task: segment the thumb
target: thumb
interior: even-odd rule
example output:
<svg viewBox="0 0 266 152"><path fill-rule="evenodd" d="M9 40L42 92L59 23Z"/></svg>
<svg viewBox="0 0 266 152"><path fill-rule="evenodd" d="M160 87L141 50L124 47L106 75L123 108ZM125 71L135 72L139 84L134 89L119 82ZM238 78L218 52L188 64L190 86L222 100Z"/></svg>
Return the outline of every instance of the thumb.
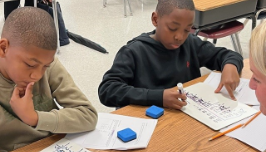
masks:
<svg viewBox="0 0 266 152"><path fill-rule="evenodd" d="M220 83L215 91L215 93L219 93L223 86L223 85L224 84Z"/></svg>
<svg viewBox="0 0 266 152"><path fill-rule="evenodd" d="M26 96L30 96L31 98L32 94L32 93L34 82L32 82L28 84L26 88L25 95Z"/></svg>

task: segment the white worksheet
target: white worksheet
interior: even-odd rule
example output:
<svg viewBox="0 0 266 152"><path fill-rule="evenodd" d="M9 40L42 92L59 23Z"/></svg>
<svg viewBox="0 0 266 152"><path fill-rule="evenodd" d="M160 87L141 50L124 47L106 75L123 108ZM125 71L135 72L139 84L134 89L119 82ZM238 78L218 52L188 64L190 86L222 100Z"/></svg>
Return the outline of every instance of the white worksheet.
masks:
<svg viewBox="0 0 266 152"><path fill-rule="evenodd" d="M259 115L249 123L246 127L237 129L231 132L226 134L226 135L239 140L261 151L265 151L266 149L266 116L261 113L260 115ZM234 125L242 123L246 123L252 116L239 122L235 124ZM255 106L252 108L259 110L259 106ZM227 128L223 128L225 129L219 130L222 132L232 126L230 126Z"/></svg>
<svg viewBox="0 0 266 152"><path fill-rule="evenodd" d="M75 134L67 134L66 138L82 146L87 148L98 149L113 149L124 150L131 149L146 148L152 135L157 123L157 119L146 119L126 116L114 114L106 113L98 113L98 122L96 126L96 129L90 132ZM137 134L137 138L131 141L125 143L117 137L117 132L124 129L129 128L133 130ZM142 114L145 115L145 113Z"/></svg>
<svg viewBox="0 0 266 152"><path fill-rule="evenodd" d="M79 145L77 145L77 144L70 141L64 138L62 138L62 139L53 144L39 152L90 152L90 151L84 148Z"/></svg>
<svg viewBox="0 0 266 152"><path fill-rule="evenodd" d="M239 85L234 92L234 95L239 102L250 105L259 105L259 103L256 97L255 92L255 91L249 88L249 79L240 78L240 82ZM221 73L211 72L210 74L204 82L205 83L211 86L215 89L217 88L220 82L221 78ZM228 98L230 98L230 97L225 87L223 87L220 92L223 95Z"/></svg>
<svg viewBox="0 0 266 152"><path fill-rule="evenodd" d="M186 100L188 104L181 109L182 111L201 122L206 125L215 130L219 130L231 124L241 120L252 115L258 111L242 103L229 99L218 93L214 93L214 89L210 86L204 83L197 83L184 89L187 97L187 100Z"/></svg>

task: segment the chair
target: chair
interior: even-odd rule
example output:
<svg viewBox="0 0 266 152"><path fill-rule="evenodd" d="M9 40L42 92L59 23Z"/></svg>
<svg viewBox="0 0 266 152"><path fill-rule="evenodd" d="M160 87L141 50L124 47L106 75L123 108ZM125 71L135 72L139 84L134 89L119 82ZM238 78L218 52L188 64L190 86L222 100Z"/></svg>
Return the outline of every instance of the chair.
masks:
<svg viewBox="0 0 266 152"><path fill-rule="evenodd" d="M263 21L266 17L266 0L258 0L255 13L255 19L257 23L257 20L260 20L262 24ZM244 26L247 24L250 18L246 18L244 22L243 21Z"/></svg>
<svg viewBox="0 0 266 152"><path fill-rule="evenodd" d="M133 15L131 7L129 0L124 0L124 17L127 17L126 5L126 1L127 1L129 8L131 17ZM103 0L103 7L106 7L107 3L107 0Z"/></svg>
<svg viewBox="0 0 266 152"><path fill-rule="evenodd" d="M240 22L235 20L236 21L233 21L220 25L213 28L198 31L195 31L198 29L192 28L191 33L197 33L194 35L199 35L205 38L204 40L207 40L208 38L213 39L213 44L215 45L217 41L217 39L228 36L230 35L232 40L232 41L235 51L242 55L243 55L241 46L239 41L238 32L242 30L244 28L244 24Z"/></svg>

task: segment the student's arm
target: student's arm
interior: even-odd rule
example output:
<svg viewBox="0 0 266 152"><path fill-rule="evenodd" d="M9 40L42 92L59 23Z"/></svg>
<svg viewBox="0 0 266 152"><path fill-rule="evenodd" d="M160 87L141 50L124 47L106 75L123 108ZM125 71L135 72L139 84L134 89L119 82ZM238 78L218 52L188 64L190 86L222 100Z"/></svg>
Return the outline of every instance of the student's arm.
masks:
<svg viewBox="0 0 266 152"><path fill-rule="evenodd" d="M229 94L231 98L231 99L236 100L234 96L233 92L236 88L238 85L240 81L240 76L243 66L243 57L238 53L227 49L222 47L216 47L212 44L209 42L205 42L196 37L194 37L195 42L193 42L199 46L196 47L200 48L197 51L198 56L199 60L201 66L206 66L208 69L222 71L222 75L220 83L215 91L217 94L221 90L223 86L225 87Z"/></svg>
<svg viewBox="0 0 266 152"><path fill-rule="evenodd" d="M241 73L243 66L243 57L238 53L227 49L223 47L216 47L211 43L207 41L203 41L199 38L195 36L190 35L189 39L190 37L192 43L191 44L193 48L191 49L197 50L196 52L198 57L200 66L202 67L206 67L212 70L222 71L224 67L226 64L230 64L235 65L239 74Z"/></svg>
<svg viewBox="0 0 266 152"><path fill-rule="evenodd" d="M145 106L152 105L163 106L163 93L164 89L158 89L154 90L150 89L134 87L135 67L134 52L124 46L119 51L116 56L113 64L110 70L107 71L103 77L103 80L98 88L98 92L101 103L107 106L112 107L120 107L125 106L130 104L143 105L147 105ZM145 72L147 71L142 71Z"/></svg>
<svg viewBox="0 0 266 152"><path fill-rule="evenodd" d="M75 84L73 80L69 74L59 61L59 60L55 59L54 63L50 67L48 73L47 71L50 87L52 92L52 96L56 98L57 102L65 108L58 110L55 109L49 112L45 112L37 111L39 119L37 124L36 129L49 131L55 133L73 133L94 130L97 122L97 113L95 109L91 104L83 93L79 89Z"/></svg>

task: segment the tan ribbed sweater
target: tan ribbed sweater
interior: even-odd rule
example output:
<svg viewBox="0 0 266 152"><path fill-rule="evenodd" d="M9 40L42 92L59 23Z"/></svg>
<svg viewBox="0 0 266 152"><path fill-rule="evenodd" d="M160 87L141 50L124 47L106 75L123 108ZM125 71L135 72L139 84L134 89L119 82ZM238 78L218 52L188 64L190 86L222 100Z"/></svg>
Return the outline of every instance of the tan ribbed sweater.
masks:
<svg viewBox="0 0 266 152"><path fill-rule="evenodd" d="M33 97L34 107L38 115L38 123L36 127L31 127L20 120L13 111L9 103L15 84L11 81L6 79L0 73L0 151L9 151L26 145L55 133L74 133L94 130L97 122L97 113L95 109L91 104L86 97L78 88L74 83L70 75L59 61L60 60L56 59L47 70L41 80L35 83L33 89ZM60 105L65 108L59 110L53 100L54 97Z"/></svg>

